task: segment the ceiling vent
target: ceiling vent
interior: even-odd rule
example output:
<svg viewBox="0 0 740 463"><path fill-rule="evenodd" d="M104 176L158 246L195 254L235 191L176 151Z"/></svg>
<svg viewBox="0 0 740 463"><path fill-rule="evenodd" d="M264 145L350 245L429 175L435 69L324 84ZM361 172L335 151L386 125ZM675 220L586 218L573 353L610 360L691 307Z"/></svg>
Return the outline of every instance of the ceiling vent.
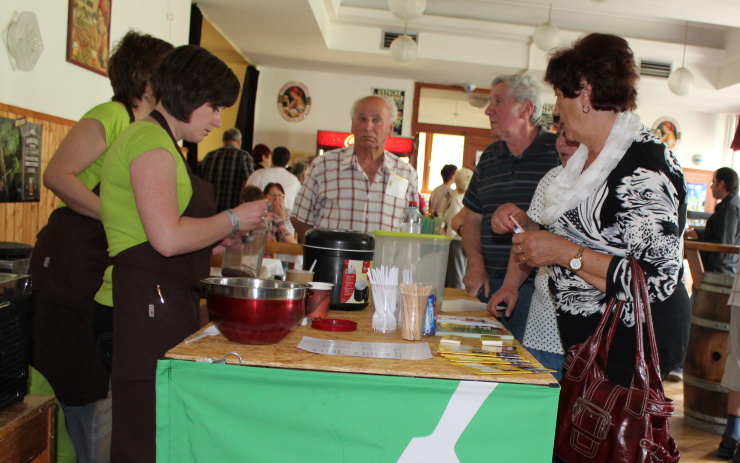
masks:
<svg viewBox="0 0 740 463"><path fill-rule="evenodd" d="M648 76L662 78L667 79L671 72L671 63L664 63L653 61L645 60L641 60L639 74L642 76Z"/></svg>
<svg viewBox="0 0 740 463"><path fill-rule="evenodd" d="M404 35L403 33L392 32L384 31L383 41L382 48L385 49L389 49L392 42L398 37ZM414 41L418 43L417 34L407 33L407 35L413 39Z"/></svg>

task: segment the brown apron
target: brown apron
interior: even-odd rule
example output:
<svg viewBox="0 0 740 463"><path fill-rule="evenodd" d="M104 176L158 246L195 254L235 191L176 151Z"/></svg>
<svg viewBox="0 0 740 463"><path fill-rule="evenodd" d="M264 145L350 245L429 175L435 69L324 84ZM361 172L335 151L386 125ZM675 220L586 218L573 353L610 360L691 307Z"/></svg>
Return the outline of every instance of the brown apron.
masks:
<svg viewBox="0 0 740 463"><path fill-rule="evenodd" d="M33 301L31 312L31 364L46 377L61 402L67 405L84 405L106 397L108 392L109 376L97 347L93 332L94 296L101 286L104 272L108 264L107 243L101 222L77 213L66 206L52 212L46 227L41 230L31 258L29 273L32 277Z"/></svg>
<svg viewBox="0 0 740 463"><path fill-rule="evenodd" d="M113 393L113 427L111 462L156 462L156 422L155 377L157 360L164 357L165 353L200 328L199 308L203 285L200 281L209 276L211 248L171 257L164 257L153 248L148 241L123 251L113 258L114 342L112 383ZM198 218L208 217L217 213L213 186L195 175L187 168L193 191L191 199L182 216ZM165 120L155 110L151 115L172 135Z"/></svg>
<svg viewBox="0 0 740 463"><path fill-rule="evenodd" d="M106 397L109 389L109 374L101 356L93 331L93 319L96 308L94 297L102 285L104 272L109 263L106 237L102 223L98 220L79 214L67 206L53 210L46 226L40 231L31 257L29 273L32 277L33 293L30 313L31 335L31 363L49 382L61 403L74 406L84 405ZM130 107L126 107L131 122L134 122L134 115ZM92 190L98 196L99 185Z"/></svg>

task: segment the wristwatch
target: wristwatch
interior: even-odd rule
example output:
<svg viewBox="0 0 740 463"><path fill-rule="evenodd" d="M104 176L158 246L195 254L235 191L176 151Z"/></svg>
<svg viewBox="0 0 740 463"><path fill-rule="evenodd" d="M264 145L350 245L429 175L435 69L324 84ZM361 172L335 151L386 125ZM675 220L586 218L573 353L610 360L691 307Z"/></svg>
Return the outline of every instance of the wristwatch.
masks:
<svg viewBox="0 0 740 463"><path fill-rule="evenodd" d="M582 262L583 254L586 248L585 246L581 245L578 250L575 256L570 260L569 265L571 271L575 274L580 270L582 266Z"/></svg>

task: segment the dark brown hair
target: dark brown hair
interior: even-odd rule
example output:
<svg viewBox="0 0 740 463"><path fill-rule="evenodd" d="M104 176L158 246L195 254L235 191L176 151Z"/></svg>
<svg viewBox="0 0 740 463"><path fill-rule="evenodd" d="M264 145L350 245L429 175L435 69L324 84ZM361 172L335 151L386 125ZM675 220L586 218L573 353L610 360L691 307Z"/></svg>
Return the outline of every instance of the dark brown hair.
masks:
<svg viewBox="0 0 740 463"><path fill-rule="evenodd" d="M276 187L285 195L285 191L283 187L280 183L272 182L266 185L263 190L263 195L267 196L272 187Z"/></svg>
<svg viewBox="0 0 740 463"><path fill-rule="evenodd" d="M187 45L178 47L167 55L162 61L152 77L151 81L155 90L155 97L170 114L180 121L189 122L193 112L206 103L214 107L228 107L234 104L239 94L240 86L239 81L231 70L225 63L205 49L194 45Z"/></svg>
<svg viewBox="0 0 740 463"><path fill-rule="evenodd" d="M243 187L240 193L240 203L242 203L261 200L264 199L264 195L262 191L256 186L252 185L248 185Z"/></svg>
<svg viewBox="0 0 740 463"><path fill-rule="evenodd" d="M574 98L581 94L583 80L592 85L590 98L593 109L620 112L637 109L637 94L636 85L639 78L633 53L628 44L623 38L614 35L594 33L580 39L570 48L557 50L550 57L544 80L562 92L566 98Z"/></svg>
<svg viewBox="0 0 740 463"><path fill-rule="evenodd" d="M164 56L174 48L170 43L152 36L140 34L132 30L125 34L115 47L107 63L109 77L114 93L112 100L122 103L127 106L133 108L136 101L142 99L146 89L146 85L155 69Z"/></svg>
<svg viewBox="0 0 740 463"><path fill-rule="evenodd" d="M255 166L262 162L265 155L271 155L271 151L270 148L263 144L255 145L251 153Z"/></svg>

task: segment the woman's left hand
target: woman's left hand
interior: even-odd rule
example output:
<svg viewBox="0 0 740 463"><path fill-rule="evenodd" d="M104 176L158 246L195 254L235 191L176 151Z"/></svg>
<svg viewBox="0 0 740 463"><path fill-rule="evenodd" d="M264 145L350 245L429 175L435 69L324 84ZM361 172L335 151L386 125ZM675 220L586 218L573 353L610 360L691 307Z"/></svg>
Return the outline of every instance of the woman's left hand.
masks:
<svg viewBox="0 0 740 463"><path fill-rule="evenodd" d="M547 231L531 231L513 235L512 239L513 247L513 251L518 254L520 262L525 262L531 266L546 266L556 264L564 259L563 251L567 252L570 248L571 242L560 236Z"/></svg>

